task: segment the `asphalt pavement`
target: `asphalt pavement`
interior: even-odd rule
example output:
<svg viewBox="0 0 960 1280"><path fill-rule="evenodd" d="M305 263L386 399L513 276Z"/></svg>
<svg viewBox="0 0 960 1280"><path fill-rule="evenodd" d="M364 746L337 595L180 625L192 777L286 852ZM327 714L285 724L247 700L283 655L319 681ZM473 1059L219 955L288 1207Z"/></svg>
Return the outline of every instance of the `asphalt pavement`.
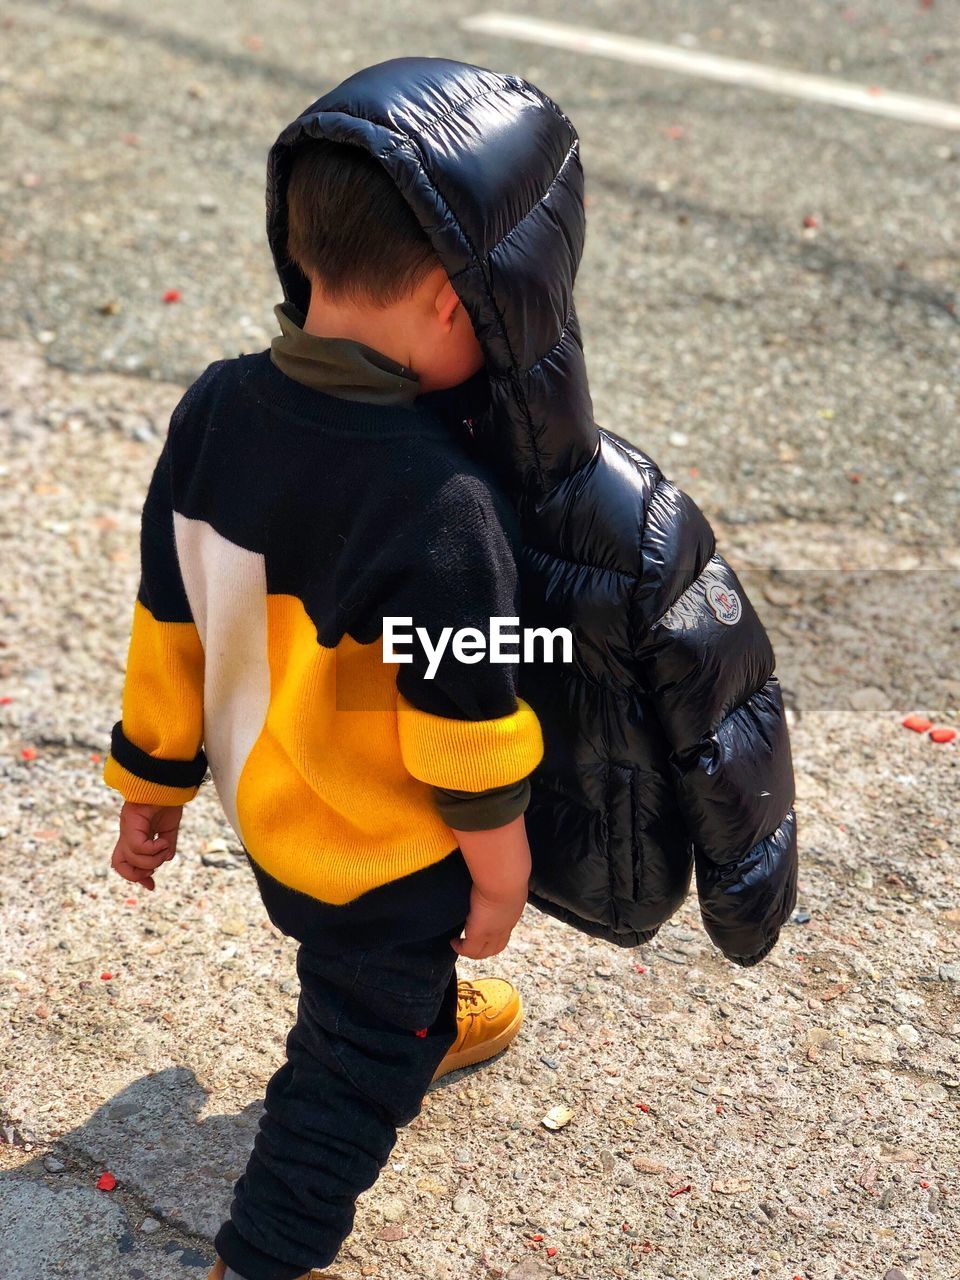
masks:
<svg viewBox="0 0 960 1280"><path fill-rule="evenodd" d="M295 995L291 951L268 925L215 803L198 798L179 861L153 903L134 902L105 872L115 837L117 797L102 786L99 761L116 714L136 578L136 531L144 488L177 395L212 360L267 346L280 293L264 234L265 160L274 136L309 102L361 66L410 53L453 57L526 76L557 101L578 128L587 180L587 246L576 294L598 422L634 441L702 505L773 635L792 718L802 836L801 917L765 965L744 975L715 956L690 901L650 946L625 954L528 911L497 968L523 989L530 1017L521 1039L499 1062L436 1088L376 1188L361 1200L357 1232L331 1274L425 1280L607 1280L635 1274L675 1280L956 1280L960 1203L957 1105L960 1100L960 829L957 822L958 747L902 728L908 712L960 727L958 331L960 132L462 27L463 12L438 3L115 3L7 1L0 16L0 467L4 628L0 656L0 1005L12 1028L0 1056L0 1270L5 1280L162 1280L206 1274L212 1236L255 1127L258 1096L276 1064ZM960 23L950 0L748 5L706 0L553 5L541 0L522 6L525 16L947 103L960 104ZM576 1111L563 1133L547 1135L541 1115L561 1101ZM104 1170L117 1174L116 1191L96 1189Z"/></svg>

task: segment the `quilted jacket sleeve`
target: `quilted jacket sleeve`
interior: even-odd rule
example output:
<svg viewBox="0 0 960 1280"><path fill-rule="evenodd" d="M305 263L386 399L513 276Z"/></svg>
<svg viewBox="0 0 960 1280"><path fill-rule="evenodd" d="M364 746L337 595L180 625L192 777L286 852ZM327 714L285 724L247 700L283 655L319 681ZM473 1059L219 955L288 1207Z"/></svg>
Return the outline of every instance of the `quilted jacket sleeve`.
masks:
<svg viewBox="0 0 960 1280"><path fill-rule="evenodd" d="M793 762L772 644L733 570L716 550L714 534L698 506L672 483L661 478L649 502L642 532L643 570L635 598L634 633L640 680L651 697L670 747L670 768L694 848L696 880L702 920L709 936L728 958L742 965L756 964L771 951L796 902L798 861Z"/></svg>

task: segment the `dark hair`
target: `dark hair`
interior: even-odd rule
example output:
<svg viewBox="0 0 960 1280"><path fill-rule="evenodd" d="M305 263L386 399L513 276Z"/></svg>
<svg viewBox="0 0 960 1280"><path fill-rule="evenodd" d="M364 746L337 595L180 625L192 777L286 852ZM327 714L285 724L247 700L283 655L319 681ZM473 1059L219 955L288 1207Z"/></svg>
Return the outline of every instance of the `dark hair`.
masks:
<svg viewBox="0 0 960 1280"><path fill-rule="evenodd" d="M287 191L287 256L309 278L315 278L323 291L333 299L372 303L381 306L393 305L411 291L439 261L429 240L382 164L362 148L323 139L302 141L294 150Z"/></svg>

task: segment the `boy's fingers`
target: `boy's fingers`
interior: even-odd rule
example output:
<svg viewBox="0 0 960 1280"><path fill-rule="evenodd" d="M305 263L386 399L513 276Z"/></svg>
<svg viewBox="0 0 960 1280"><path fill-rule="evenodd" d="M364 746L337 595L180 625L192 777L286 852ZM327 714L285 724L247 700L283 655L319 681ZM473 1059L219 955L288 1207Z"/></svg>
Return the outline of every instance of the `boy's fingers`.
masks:
<svg viewBox="0 0 960 1280"><path fill-rule="evenodd" d="M140 881L144 873L133 867L122 857L118 858L115 856L112 864L115 870L125 879L129 881L136 882Z"/></svg>
<svg viewBox="0 0 960 1280"><path fill-rule="evenodd" d="M160 832L155 835L148 824L133 821L129 818L120 822L119 842L131 850L147 854L169 848L171 844L171 840L166 832Z"/></svg>
<svg viewBox="0 0 960 1280"><path fill-rule="evenodd" d="M111 860L111 865L123 878L133 883L143 884L147 889L154 889L155 885L151 873L155 868L155 859L150 866L145 868L135 864L129 851L121 840L115 847Z"/></svg>
<svg viewBox="0 0 960 1280"><path fill-rule="evenodd" d="M128 846L124 850L124 859L131 865L147 871L155 870L172 856L166 848L151 854L141 853Z"/></svg>
<svg viewBox="0 0 960 1280"><path fill-rule="evenodd" d="M484 959L497 954L505 948L509 939L504 939L498 936L488 936L477 938L471 938L468 934L467 938L451 940L451 944L458 953L466 958L473 959Z"/></svg>

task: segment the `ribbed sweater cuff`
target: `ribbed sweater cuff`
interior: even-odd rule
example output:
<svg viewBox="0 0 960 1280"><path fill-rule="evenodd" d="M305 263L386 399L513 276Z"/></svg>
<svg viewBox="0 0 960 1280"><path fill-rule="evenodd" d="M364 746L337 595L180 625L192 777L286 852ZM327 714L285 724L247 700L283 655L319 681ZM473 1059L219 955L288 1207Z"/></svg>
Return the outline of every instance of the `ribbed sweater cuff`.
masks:
<svg viewBox="0 0 960 1280"><path fill-rule="evenodd" d="M462 720L438 716L418 709L398 692L397 701L399 741L403 761L411 775L434 786L471 791L480 791L517 781L529 774L541 762L544 747L539 721L530 704L518 698L515 711L505 716L486 720Z"/></svg>
<svg viewBox="0 0 960 1280"><path fill-rule="evenodd" d="M161 806L180 806L195 798L200 785L185 787L166 786L149 781L138 776L127 769L116 760L112 754L108 754L104 764L102 777L106 785L118 791L127 802Z"/></svg>
<svg viewBox="0 0 960 1280"><path fill-rule="evenodd" d="M207 769L207 760L202 746L192 760L170 759L151 755L127 738L121 720L114 724L111 736L111 748L104 763L103 780L109 786L117 790L130 802L173 806L185 803L196 795Z"/></svg>

